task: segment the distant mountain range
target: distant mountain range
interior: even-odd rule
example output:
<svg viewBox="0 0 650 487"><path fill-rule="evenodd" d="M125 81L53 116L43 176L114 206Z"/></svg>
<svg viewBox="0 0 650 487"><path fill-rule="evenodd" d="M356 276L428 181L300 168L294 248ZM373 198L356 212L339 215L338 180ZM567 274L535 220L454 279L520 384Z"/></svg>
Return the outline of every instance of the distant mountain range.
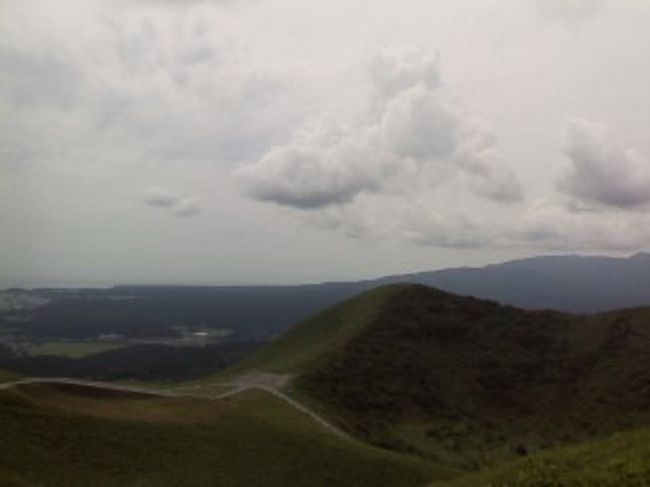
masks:
<svg viewBox="0 0 650 487"><path fill-rule="evenodd" d="M526 309L552 309L569 312L590 313L646 305L650 305L650 254L640 253L627 258L597 257L572 255L535 257L474 268L464 267L385 277L371 280L287 286L118 286L107 289L83 289L77 290L37 289L30 291L10 290L3 293L21 293L46 299L47 304L30 309L0 309L0 334L18 334L28 339L87 339L108 333L118 333L128 337L174 336L180 327L191 329L231 329L231 338L239 340L264 340L273 337L314 313L359 293L381 285L400 282L426 285L457 294L493 300Z"/></svg>
<svg viewBox="0 0 650 487"><path fill-rule="evenodd" d="M598 312L622 308L650 305L650 253L639 253L627 258L598 257L570 255L534 257L476 268L457 268L388 277L374 281L371 287L379 283L406 282L422 284L459 294L494 300L527 309L552 309L571 312Z"/></svg>

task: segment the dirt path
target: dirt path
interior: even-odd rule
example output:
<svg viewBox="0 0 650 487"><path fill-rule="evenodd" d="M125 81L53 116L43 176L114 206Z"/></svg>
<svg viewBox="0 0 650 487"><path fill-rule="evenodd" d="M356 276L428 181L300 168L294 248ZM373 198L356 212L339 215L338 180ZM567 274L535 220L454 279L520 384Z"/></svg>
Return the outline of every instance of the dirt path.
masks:
<svg viewBox="0 0 650 487"><path fill-rule="evenodd" d="M330 423L321 416L303 404L291 397L281 390L261 384L243 384L231 383L228 385L234 385L235 389L217 396L218 399L222 399L250 390L261 390L283 400L299 411L308 416L333 434L343 438L351 439L347 434Z"/></svg>

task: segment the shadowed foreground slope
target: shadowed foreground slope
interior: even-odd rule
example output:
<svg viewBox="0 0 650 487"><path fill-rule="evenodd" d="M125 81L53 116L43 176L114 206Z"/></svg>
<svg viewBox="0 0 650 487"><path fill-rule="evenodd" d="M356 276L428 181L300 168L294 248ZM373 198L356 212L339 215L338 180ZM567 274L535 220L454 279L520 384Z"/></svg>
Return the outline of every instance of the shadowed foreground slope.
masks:
<svg viewBox="0 0 650 487"><path fill-rule="evenodd" d="M440 474L421 461L336 437L282 401L262 392L247 392L219 401L188 398L163 398L70 385L34 384L0 391L0 484L10 486L46 485L51 486L280 486L288 485L307 486L331 485L374 486L384 482L388 485L405 486L425 485Z"/></svg>

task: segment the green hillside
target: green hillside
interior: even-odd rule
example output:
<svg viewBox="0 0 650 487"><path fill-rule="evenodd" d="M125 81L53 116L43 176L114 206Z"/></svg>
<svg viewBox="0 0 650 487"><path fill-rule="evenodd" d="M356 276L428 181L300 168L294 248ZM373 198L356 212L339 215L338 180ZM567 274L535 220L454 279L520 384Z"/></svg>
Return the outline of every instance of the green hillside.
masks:
<svg viewBox="0 0 650 487"><path fill-rule="evenodd" d="M289 331L234 372L244 369L295 374L292 390L347 431L371 443L425 457L433 462L471 471L522 455L563 445L574 444L650 423L650 309L643 308L588 316L573 315L547 311L532 312L473 298L457 296L422 286L396 285L378 288L324 312Z"/></svg>
<svg viewBox="0 0 650 487"><path fill-rule="evenodd" d="M333 485L362 486L390 485L399 486L424 485L443 474L420 460L381 450L333 435L284 402L262 392L247 392L219 401L157 397L69 385L31 385L0 391L0 485L15 486L183 486L329 486Z"/></svg>
<svg viewBox="0 0 650 487"><path fill-rule="evenodd" d="M647 487L650 483L650 429L646 429L619 433L605 439L591 441L577 446L563 447L538 454L532 457L503 464L476 474L466 475L452 481L435 482L431 487L538 487L542 486L567 487Z"/></svg>
<svg viewBox="0 0 650 487"><path fill-rule="evenodd" d="M19 379L20 377L19 375L12 372L5 371L0 369L0 383L9 382Z"/></svg>
<svg viewBox="0 0 650 487"><path fill-rule="evenodd" d="M265 347L251 358L229 370L230 374L245 370L260 370L277 373L298 373L310 370L327 360L332 352L341 348L374 322L381 312L383 304L399 291L399 286L383 286L354 297L340 304L322 311L285 333Z"/></svg>

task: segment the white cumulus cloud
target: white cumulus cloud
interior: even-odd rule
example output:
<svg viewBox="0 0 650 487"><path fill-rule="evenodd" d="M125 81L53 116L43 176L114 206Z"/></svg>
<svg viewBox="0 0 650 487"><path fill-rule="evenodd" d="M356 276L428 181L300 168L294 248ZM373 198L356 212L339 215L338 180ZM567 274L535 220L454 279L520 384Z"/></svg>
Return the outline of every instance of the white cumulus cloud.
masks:
<svg viewBox="0 0 650 487"><path fill-rule="evenodd" d="M440 76L437 55L428 55L412 47L387 49L376 54L370 64L368 70L369 78L381 97L390 98L414 85L421 83L428 89L434 89L440 86Z"/></svg>
<svg viewBox="0 0 650 487"><path fill-rule="evenodd" d="M513 202L521 199L522 191L512 170L501 160L494 135L462 113L440 86L437 58L411 49L389 50L379 54L369 66L369 81L374 90L365 113L359 115L357 120L346 124L330 116L297 131L288 143L273 147L256 163L243 166L234 173L248 195L259 200L302 209L317 209L333 205L352 204L359 195L366 193L392 193L398 188L408 192L425 188L434 189L443 179L454 178L468 181L464 189L477 196L499 202Z"/></svg>
<svg viewBox="0 0 650 487"><path fill-rule="evenodd" d="M452 154L458 144L459 130L459 120L452 108L446 106L436 92L429 89L423 84L419 83L399 93L387 103L380 124L382 140L387 149L391 150L398 156L402 158L412 158L418 161L429 161L441 159L448 157Z"/></svg>

